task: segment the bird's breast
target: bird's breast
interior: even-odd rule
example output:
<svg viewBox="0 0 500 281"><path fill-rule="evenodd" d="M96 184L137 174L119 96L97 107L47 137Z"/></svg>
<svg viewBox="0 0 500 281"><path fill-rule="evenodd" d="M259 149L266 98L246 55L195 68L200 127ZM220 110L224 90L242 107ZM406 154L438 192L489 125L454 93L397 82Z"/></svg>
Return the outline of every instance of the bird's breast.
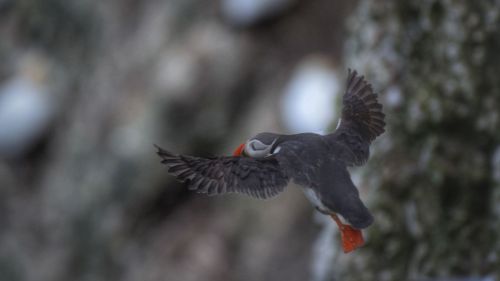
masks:
<svg viewBox="0 0 500 281"><path fill-rule="evenodd" d="M301 187L302 190L310 202L316 207L318 207L323 210L327 210L328 209L324 206L319 197L313 189L309 187Z"/></svg>

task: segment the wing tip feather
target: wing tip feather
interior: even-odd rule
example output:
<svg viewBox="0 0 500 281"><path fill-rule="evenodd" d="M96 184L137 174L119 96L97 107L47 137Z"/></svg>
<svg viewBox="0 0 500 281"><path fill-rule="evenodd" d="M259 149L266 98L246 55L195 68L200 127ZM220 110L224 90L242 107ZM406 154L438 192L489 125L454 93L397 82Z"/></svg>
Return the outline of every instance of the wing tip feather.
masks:
<svg viewBox="0 0 500 281"><path fill-rule="evenodd" d="M367 113L364 118L357 118L360 120L355 120L365 125L370 133L369 139L372 140L384 132L385 123L384 121L385 115L383 112L383 105L378 100L378 94L373 92L372 85L365 80L364 76L359 76L356 70L348 69L348 74L347 89L344 98L344 102L349 103L353 103L357 106L353 107L356 110L362 110ZM349 115L355 116L356 115L349 111ZM350 117L353 119L357 117Z"/></svg>

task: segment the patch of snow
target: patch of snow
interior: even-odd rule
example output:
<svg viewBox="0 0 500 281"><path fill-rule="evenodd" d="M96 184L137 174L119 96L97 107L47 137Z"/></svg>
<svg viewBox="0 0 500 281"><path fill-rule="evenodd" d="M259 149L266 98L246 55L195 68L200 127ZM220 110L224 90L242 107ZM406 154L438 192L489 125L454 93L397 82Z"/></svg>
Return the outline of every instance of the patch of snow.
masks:
<svg viewBox="0 0 500 281"><path fill-rule="evenodd" d="M385 97L386 103L391 107L395 107L400 106L403 101L403 97L400 88L396 86L391 86L386 90Z"/></svg>
<svg viewBox="0 0 500 281"><path fill-rule="evenodd" d="M336 247L336 242L334 238L337 234L336 226L328 216L323 215L319 213L316 213L316 217L319 222L324 226L320 233L313 246L311 281L322 281L331 280L331 275L333 271L332 265L335 254L338 250Z"/></svg>
<svg viewBox="0 0 500 281"><path fill-rule="evenodd" d="M223 0L221 4L222 13L229 21L231 23L238 26L249 26L255 24L264 19L282 12L294 4L295 0Z"/></svg>
<svg viewBox="0 0 500 281"><path fill-rule="evenodd" d="M158 63L157 75L154 83L161 92L174 93L183 93L191 86L193 79L196 79L197 69L196 64L191 54L184 50L178 50L164 55Z"/></svg>
<svg viewBox="0 0 500 281"><path fill-rule="evenodd" d="M419 237L421 236L423 232L422 228L419 223L417 217L418 216L416 203L412 201L406 204L404 209L405 215L405 220L406 226L409 232L414 237Z"/></svg>
<svg viewBox="0 0 500 281"><path fill-rule="evenodd" d="M493 178L499 185L500 183L500 146L498 146L495 151L492 157L491 163L493 168Z"/></svg>
<svg viewBox="0 0 500 281"><path fill-rule="evenodd" d="M0 155L6 157L16 157L22 154L34 144L45 131L48 126L54 112L53 102L50 96L44 87L35 81L31 77L20 74L8 81L0 89Z"/></svg>
<svg viewBox="0 0 500 281"><path fill-rule="evenodd" d="M290 131L294 133L305 132L326 133L328 128L333 122L336 115L335 95L339 92L339 83L335 71L324 62L320 60L312 60L302 63L296 70L286 88L282 103L282 111L285 124Z"/></svg>

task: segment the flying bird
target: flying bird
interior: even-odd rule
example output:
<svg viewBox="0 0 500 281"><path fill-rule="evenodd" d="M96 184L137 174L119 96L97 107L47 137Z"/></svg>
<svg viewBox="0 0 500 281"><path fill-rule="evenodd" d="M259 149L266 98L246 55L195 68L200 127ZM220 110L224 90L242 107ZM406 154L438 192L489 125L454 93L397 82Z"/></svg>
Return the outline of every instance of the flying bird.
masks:
<svg viewBox="0 0 500 281"><path fill-rule="evenodd" d="M266 132L258 134L239 146L231 156L209 157L198 157L174 154L157 146L157 153L168 168L168 172L187 185L190 190L213 195L235 192L262 199L272 197L282 192L291 180L300 186L308 198L319 212L331 216L340 229L343 251L348 253L363 245L364 241L361 230L371 225L375 219L360 199L359 193L352 181L347 166L362 166L368 160L370 143L385 131L384 114L371 85L355 71L349 69L346 90L343 96L343 104L342 113L336 129L333 133L325 135L306 133L287 135Z"/></svg>

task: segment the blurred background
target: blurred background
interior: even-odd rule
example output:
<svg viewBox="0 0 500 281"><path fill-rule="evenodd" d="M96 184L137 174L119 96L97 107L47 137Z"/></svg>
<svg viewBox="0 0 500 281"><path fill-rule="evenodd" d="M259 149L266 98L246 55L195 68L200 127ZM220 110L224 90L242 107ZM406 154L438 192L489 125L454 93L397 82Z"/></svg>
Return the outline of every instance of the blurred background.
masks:
<svg viewBox="0 0 500 281"><path fill-rule="evenodd" d="M221 0L71 1L57 0L0 0L0 281L41 280L183 280L316 280L418 280L491 281L500 279L500 1L445 1ZM176 152L204 156L231 153L236 146L258 132L328 132L337 122L348 67L364 74L380 95L387 117L387 132L375 141L369 165L351 170L353 179L377 221L365 232L367 246L346 256L339 248L339 234L332 221L316 213L298 188L291 186L277 198L261 201L238 195L211 197L192 193L168 176L155 153L153 142Z"/></svg>

